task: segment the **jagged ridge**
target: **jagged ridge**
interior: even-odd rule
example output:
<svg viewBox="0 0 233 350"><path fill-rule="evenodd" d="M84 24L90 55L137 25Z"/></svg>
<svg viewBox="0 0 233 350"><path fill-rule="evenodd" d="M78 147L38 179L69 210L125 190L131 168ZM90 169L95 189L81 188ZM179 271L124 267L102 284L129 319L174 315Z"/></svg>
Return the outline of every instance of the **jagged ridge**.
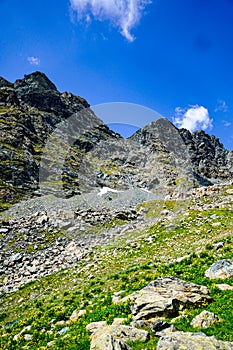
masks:
<svg viewBox="0 0 233 350"><path fill-rule="evenodd" d="M233 161L232 152L225 149L216 137L209 135L202 131L191 133L184 129L179 130L166 119L161 119L153 122L139 130L130 139L124 139L112 131L90 110L89 105L85 99L66 92L60 93L52 82L42 72L35 72L11 83L0 77L0 164L1 178L0 191L3 202L14 202L26 195L29 197L40 194L39 175L47 180L47 192L54 192L58 196L60 189L64 190L66 196L71 196L85 192L89 192L98 187L108 186L122 191L136 186L163 196L170 195L174 192L185 192L188 188L201 184L207 185L227 180L232 177ZM45 148L53 131L59 141L52 143L53 152L47 153ZM64 153L62 165L58 162L57 155ZM64 128L59 130L61 123L64 122Z"/></svg>

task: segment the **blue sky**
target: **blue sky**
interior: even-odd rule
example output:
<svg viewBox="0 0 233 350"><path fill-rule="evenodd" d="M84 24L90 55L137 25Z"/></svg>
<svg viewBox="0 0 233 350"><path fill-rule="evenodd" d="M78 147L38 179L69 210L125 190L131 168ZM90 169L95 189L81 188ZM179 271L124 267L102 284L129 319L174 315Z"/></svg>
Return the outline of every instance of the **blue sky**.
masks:
<svg viewBox="0 0 233 350"><path fill-rule="evenodd" d="M233 149L233 119L233 0L117 0L40 0L0 0L0 75L11 81L21 78L32 71L39 70L45 73L56 85L60 91L70 91L85 98L92 105L114 102L125 102L144 106L157 112L180 126L184 126L192 130L203 128L209 133L217 135L227 148ZM112 118L111 123L132 123L132 114L129 119L120 115ZM142 117L137 119L136 125L143 126L151 118L142 113Z"/></svg>

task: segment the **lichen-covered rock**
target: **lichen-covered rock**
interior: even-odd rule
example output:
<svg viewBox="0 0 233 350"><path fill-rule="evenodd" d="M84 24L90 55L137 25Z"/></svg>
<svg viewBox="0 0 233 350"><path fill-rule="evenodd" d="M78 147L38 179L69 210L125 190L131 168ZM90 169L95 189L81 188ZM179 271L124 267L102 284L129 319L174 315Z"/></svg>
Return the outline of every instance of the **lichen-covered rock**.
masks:
<svg viewBox="0 0 233 350"><path fill-rule="evenodd" d="M112 325L123 325L125 321L126 323L127 319L127 318L114 318Z"/></svg>
<svg viewBox="0 0 233 350"><path fill-rule="evenodd" d="M233 350L233 343L220 341L213 337L209 337L202 333L180 332L171 332L161 337L159 341L157 346L157 350Z"/></svg>
<svg viewBox="0 0 233 350"><path fill-rule="evenodd" d="M233 277L233 260L229 259L223 259L221 260L220 260L211 265L209 269L205 271L205 276L212 279L223 279Z"/></svg>
<svg viewBox="0 0 233 350"><path fill-rule="evenodd" d="M232 286L228 284L216 284L216 287L223 291L228 290L233 290L233 286Z"/></svg>
<svg viewBox="0 0 233 350"><path fill-rule="evenodd" d="M156 317L173 317L177 316L179 311L190 305L195 306L199 306L206 302L209 303L214 300L209 295L209 291L207 287L184 281L174 277L168 276L170 277L159 278L151 283L140 291L137 291L126 298L132 299L132 312L134 320L145 319L152 319Z"/></svg>
<svg viewBox="0 0 233 350"><path fill-rule="evenodd" d="M207 328L211 326L215 323L220 321L219 317L213 313L205 310L200 313L200 314L193 318L191 325L195 328Z"/></svg>
<svg viewBox="0 0 233 350"><path fill-rule="evenodd" d="M116 339L122 340L124 342L147 341L149 337L149 333L148 332L144 330L138 329L134 327L123 325L109 325L111 326L106 326L100 327L91 335L91 339L94 340L98 338L104 334L108 334L112 336ZM88 325L87 328L88 330Z"/></svg>
<svg viewBox="0 0 233 350"><path fill-rule="evenodd" d="M122 341L118 339L116 339L111 335L107 333L108 334L101 334L99 337L92 340L90 346L90 350L130 350L132 349L128 346Z"/></svg>
<svg viewBox="0 0 233 350"><path fill-rule="evenodd" d="M103 328L107 326L107 322L105 321L95 321L97 322L92 322L87 325L86 328L90 333L94 333Z"/></svg>

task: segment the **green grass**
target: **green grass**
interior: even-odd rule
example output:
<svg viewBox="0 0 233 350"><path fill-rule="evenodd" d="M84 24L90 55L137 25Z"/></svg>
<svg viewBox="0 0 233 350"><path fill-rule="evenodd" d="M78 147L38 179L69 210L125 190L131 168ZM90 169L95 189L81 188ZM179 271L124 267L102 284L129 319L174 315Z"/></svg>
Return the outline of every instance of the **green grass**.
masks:
<svg viewBox="0 0 233 350"><path fill-rule="evenodd" d="M159 277L170 275L192 282L207 286L211 292L211 296L215 301L198 309L191 309L185 310L184 316L175 321L175 325L179 330L188 331L194 331L190 324L193 317L204 309L213 312L223 320L215 325L203 331L208 335L214 335L219 339L226 341L233 341L233 312L232 291L221 291L216 287L216 283L227 283L233 286L233 278L222 280L209 280L204 275L207 268L214 262L220 259L227 258L233 259L232 242L232 203L224 207L199 211L185 207L185 216L184 212L174 220L173 227L169 228L170 221L166 218L146 229L130 232L118 237L106 246L98 247L85 259L77 263L73 268L45 277L38 281L27 284L17 292L3 296L0 302L0 349L22 349L25 345L30 349L47 349L47 342L54 341L50 349L74 349L87 350L90 346L90 336L86 329L86 325L91 322L105 320L110 324L115 317L125 317L128 324L131 319L130 304L112 304L112 296L114 292L122 291L121 297L127 295L146 286L149 282ZM56 322L68 320L74 309L84 309L88 312L76 322L68 325L69 329L65 335L60 336L57 332L65 326ZM158 339L151 334L150 342L130 344L133 350L155 349ZM32 333L32 339L26 342L22 335L17 342L12 339L30 324L31 330L25 333ZM155 208L158 203L152 203L143 205L150 208L150 218L157 214ZM213 244L219 241L224 241L224 248L217 250L213 249ZM172 203L166 203L166 207L172 210L178 206Z"/></svg>
<svg viewBox="0 0 233 350"><path fill-rule="evenodd" d="M183 211L188 208L189 202L190 201L179 200L181 201L171 200L155 200L157 201L152 201L146 202L142 204L137 207L137 210L144 209L146 212L146 216L148 219L158 217L164 210L168 210L174 212L172 213L176 213L182 210Z"/></svg>
<svg viewBox="0 0 233 350"><path fill-rule="evenodd" d="M8 202L1 202L0 200L0 212L4 211L8 209L12 206L12 204Z"/></svg>

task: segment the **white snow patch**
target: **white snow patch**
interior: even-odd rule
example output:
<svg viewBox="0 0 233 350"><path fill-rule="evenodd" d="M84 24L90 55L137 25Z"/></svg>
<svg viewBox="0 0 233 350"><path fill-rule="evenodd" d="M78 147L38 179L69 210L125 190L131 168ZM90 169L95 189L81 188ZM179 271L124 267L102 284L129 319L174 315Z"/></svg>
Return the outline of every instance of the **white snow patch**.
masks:
<svg viewBox="0 0 233 350"><path fill-rule="evenodd" d="M100 196L101 196L107 193L107 192L111 192L118 193L123 191L119 191L108 187L103 187L97 195Z"/></svg>
<svg viewBox="0 0 233 350"><path fill-rule="evenodd" d="M149 193L153 193L152 192L145 188L139 188L145 192Z"/></svg>

